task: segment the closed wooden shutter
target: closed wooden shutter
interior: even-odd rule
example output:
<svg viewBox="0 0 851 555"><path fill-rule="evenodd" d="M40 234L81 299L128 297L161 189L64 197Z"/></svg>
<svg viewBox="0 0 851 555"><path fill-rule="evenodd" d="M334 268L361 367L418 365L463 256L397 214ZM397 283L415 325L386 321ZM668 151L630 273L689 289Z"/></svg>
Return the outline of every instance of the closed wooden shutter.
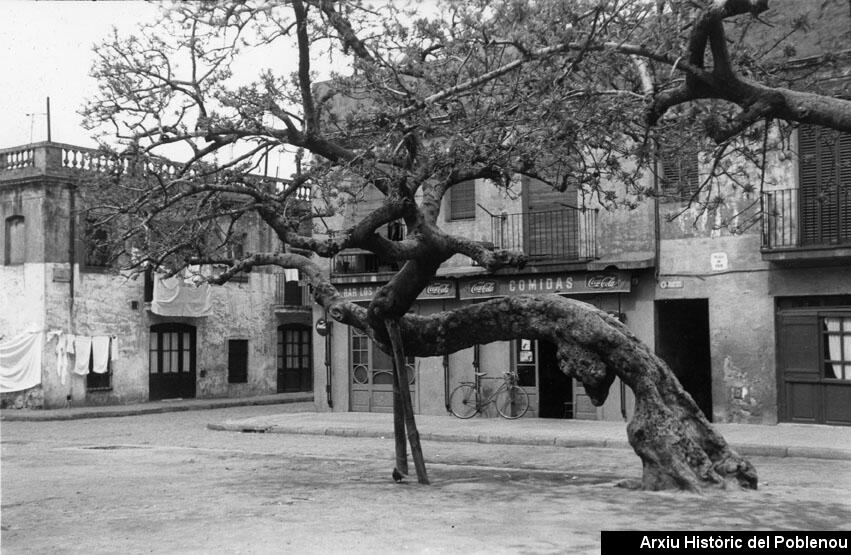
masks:
<svg viewBox="0 0 851 555"><path fill-rule="evenodd" d="M801 125L798 131L799 147L799 201L801 245L838 243L851 240L851 135L812 125Z"/></svg>
<svg viewBox="0 0 851 555"><path fill-rule="evenodd" d="M675 196L683 200L688 200L696 193L699 187L698 161L696 152L692 151L682 152L665 152L661 155L662 175L662 186L665 193Z"/></svg>
<svg viewBox="0 0 851 555"><path fill-rule="evenodd" d="M454 185L450 188L449 195L449 220L475 219L475 210L476 206L475 199L475 181L466 181Z"/></svg>

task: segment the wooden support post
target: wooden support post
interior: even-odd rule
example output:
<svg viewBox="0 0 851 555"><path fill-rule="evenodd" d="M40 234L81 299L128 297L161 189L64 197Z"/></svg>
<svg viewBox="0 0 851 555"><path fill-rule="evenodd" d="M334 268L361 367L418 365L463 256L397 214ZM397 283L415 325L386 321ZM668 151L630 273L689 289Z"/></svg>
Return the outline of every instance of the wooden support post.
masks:
<svg viewBox="0 0 851 555"><path fill-rule="evenodd" d="M404 418L407 430L408 439L410 443L412 456L419 483L424 484L429 484L418 431L416 426L408 382L407 371L403 345L398 321L389 319L385 323L391 342L393 350L394 372L397 378L402 399Z"/></svg>
<svg viewBox="0 0 851 555"><path fill-rule="evenodd" d="M396 370L395 357L394 359L393 388L393 400L394 430L396 461L395 469L403 475L408 475L407 448L407 440L405 428L405 416L400 383L398 372Z"/></svg>

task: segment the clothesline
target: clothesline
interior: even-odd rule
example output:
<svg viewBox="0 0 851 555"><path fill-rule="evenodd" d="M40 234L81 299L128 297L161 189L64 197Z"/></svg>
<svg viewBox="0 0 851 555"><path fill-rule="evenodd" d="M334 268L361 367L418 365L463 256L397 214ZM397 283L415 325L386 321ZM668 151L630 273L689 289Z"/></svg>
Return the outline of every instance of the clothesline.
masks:
<svg viewBox="0 0 851 555"><path fill-rule="evenodd" d="M26 390L42 383L43 354L45 342L57 338L55 353L57 357L57 373L61 384L65 385L69 367L69 356L74 355L73 373L83 376L91 372L103 374L109 371L109 362L119 358L118 336L91 336L68 334L58 330L24 332L10 339L0 342L0 392L10 392Z"/></svg>

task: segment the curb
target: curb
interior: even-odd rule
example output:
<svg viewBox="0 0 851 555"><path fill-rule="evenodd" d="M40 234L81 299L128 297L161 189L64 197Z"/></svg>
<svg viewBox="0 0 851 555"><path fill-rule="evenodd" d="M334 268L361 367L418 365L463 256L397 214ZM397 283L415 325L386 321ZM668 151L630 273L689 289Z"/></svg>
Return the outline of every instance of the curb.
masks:
<svg viewBox="0 0 851 555"><path fill-rule="evenodd" d="M48 409L40 410L18 409L4 409L0 414L0 421L61 421L97 418L108 418L200 410L207 410L245 406L259 406L308 402L314 402L313 393L309 395L286 398L252 398L200 401L193 401L186 403L144 405L131 407L116 406L108 409L95 410L91 408L71 409L71 412L60 412L68 409Z"/></svg>
<svg viewBox="0 0 851 555"><path fill-rule="evenodd" d="M583 448L632 449L626 440L552 437L538 437L526 438L517 436L477 434L450 434L438 432L420 432L421 440L448 443L456 443L460 442L489 444L543 446L553 446L567 448ZM359 438L387 438L393 434L374 430L344 427L300 426L232 424L227 423L207 423L207 428L211 430L247 433L275 433L280 434ZM731 442L730 447L741 455L783 458L792 457L835 460L851 460L851 450L845 449L817 447L794 447L776 446L748 443L735 444Z"/></svg>

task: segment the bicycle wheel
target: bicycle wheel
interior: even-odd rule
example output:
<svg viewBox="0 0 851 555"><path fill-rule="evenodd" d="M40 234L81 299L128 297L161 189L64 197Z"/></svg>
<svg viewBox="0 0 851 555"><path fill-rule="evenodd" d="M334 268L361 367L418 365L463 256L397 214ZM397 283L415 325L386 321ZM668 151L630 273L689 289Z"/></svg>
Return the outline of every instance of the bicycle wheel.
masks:
<svg viewBox="0 0 851 555"><path fill-rule="evenodd" d="M524 389L518 386L512 385L499 391L496 396L495 401L496 408L498 413L505 418L510 419L520 418L527 412L529 405L528 395Z"/></svg>
<svg viewBox="0 0 851 555"><path fill-rule="evenodd" d="M476 404L476 390L471 384L461 384L452 391L449 400L449 404L450 412L455 416L462 419L467 419L472 417L478 412Z"/></svg>

